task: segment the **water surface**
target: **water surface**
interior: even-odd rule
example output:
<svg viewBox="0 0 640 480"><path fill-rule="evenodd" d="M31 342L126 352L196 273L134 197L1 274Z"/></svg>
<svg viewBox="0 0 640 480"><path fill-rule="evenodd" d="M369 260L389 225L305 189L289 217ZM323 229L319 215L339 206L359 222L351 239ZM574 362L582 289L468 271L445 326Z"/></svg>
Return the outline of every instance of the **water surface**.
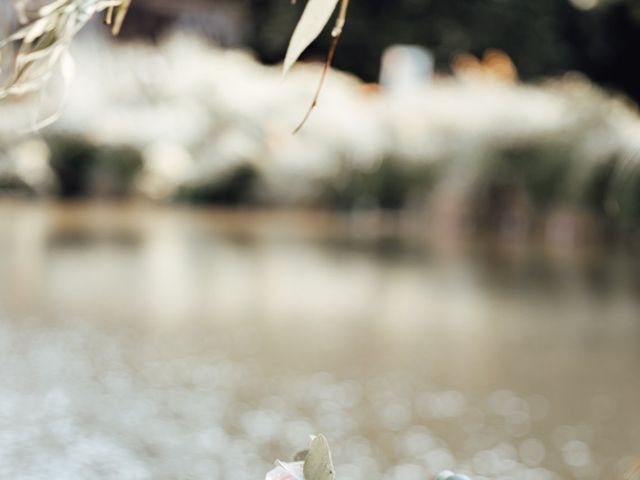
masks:
<svg viewBox="0 0 640 480"><path fill-rule="evenodd" d="M640 285L637 260L625 255L600 252L567 252L559 256L534 247L501 249L489 244L372 236L366 226L321 214L194 211L137 205L65 205L0 203L0 479L260 479L276 458L284 459L306 443L308 434L321 431L332 441L339 479L426 479L443 468L463 470L480 478L565 479L618 478L640 451Z"/></svg>

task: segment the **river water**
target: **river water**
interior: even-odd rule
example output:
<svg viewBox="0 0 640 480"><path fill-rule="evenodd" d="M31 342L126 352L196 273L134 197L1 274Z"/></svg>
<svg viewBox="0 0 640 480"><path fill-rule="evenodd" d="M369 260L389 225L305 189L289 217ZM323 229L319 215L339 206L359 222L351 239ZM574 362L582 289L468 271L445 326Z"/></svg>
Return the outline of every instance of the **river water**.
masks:
<svg viewBox="0 0 640 480"><path fill-rule="evenodd" d="M522 479L621 478L640 450L640 265L631 255L569 250L560 255L533 247L498 248L490 244L373 237L358 223L321 214L194 211L138 205L113 206L0 203L0 479L236 480L261 479L277 457L285 460L316 432L325 432L332 445L339 480L426 480L445 467L471 473L475 478Z"/></svg>

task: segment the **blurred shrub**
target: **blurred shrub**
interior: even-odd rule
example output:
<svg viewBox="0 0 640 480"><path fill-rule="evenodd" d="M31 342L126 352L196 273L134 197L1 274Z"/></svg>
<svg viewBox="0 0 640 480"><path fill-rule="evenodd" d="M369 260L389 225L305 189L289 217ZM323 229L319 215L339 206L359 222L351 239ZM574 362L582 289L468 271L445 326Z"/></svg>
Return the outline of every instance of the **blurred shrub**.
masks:
<svg viewBox="0 0 640 480"><path fill-rule="evenodd" d="M241 164L219 175L210 178L206 180L201 180L183 185L177 192L177 200L196 203L225 205L230 206L252 203L255 198L255 191L259 178L259 174L257 170L253 165L247 164Z"/></svg>
<svg viewBox="0 0 640 480"><path fill-rule="evenodd" d="M134 183L143 166L143 160L139 151L131 146L122 145L106 146L96 150L95 165L91 173L90 183L93 193L103 196L118 197L124 197L132 194Z"/></svg>
<svg viewBox="0 0 640 480"><path fill-rule="evenodd" d="M123 197L131 194L135 178L142 168L143 164L141 155L136 149L126 146L112 146L98 147L80 136L68 135L57 135L48 138L48 142L51 153L50 164L57 178L59 196L63 198L76 198L94 196Z"/></svg>
<svg viewBox="0 0 640 480"><path fill-rule="evenodd" d="M533 213L538 214L544 213L551 207L564 201L568 191L567 184L572 166L572 152L568 145L552 143L532 143L520 145L512 145L497 151L486 160L476 184L477 207L481 216L484 211L501 211L508 207L516 192L521 192L529 203ZM500 199L499 190L505 194Z"/></svg>
<svg viewBox="0 0 640 480"><path fill-rule="evenodd" d="M35 196L36 194L31 186L18 176L12 173L0 173L0 196L25 197Z"/></svg>
<svg viewBox="0 0 640 480"><path fill-rule="evenodd" d="M636 162L625 162L622 155L612 155L600 162L588 172L583 188L578 193L578 207L587 212L598 221L606 235L613 238L629 234L634 235L640 225L640 170Z"/></svg>
<svg viewBox="0 0 640 480"><path fill-rule="evenodd" d="M51 152L50 165L56 176L59 194L63 198L74 198L87 196L89 192L89 181L90 173L95 164L96 148L82 137L67 135L59 135L48 138L48 144Z"/></svg>
<svg viewBox="0 0 640 480"><path fill-rule="evenodd" d="M609 195L606 201L607 213L617 221L623 229L633 228L637 228L640 223L640 169L634 166L617 172L616 176L612 176Z"/></svg>
<svg viewBox="0 0 640 480"><path fill-rule="evenodd" d="M593 168L588 177L579 199L579 205L598 217L606 217L613 213L611 210L613 206L611 202L612 198L611 196L614 185L619 162L617 156L611 156Z"/></svg>
<svg viewBox="0 0 640 480"><path fill-rule="evenodd" d="M418 166L398 158L385 157L373 168L358 168L353 165L343 164L340 173L326 181L323 187L323 198L328 206L343 210L348 210L360 208L377 208L385 210L398 210L406 207L411 198L427 192L437 179L437 170L434 165L428 164Z"/></svg>

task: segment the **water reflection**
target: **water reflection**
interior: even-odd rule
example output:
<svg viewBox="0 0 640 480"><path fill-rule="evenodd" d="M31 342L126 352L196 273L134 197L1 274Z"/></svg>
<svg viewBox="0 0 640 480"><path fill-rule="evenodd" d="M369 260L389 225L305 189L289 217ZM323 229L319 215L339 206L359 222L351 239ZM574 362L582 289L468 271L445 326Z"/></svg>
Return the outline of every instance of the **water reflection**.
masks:
<svg viewBox="0 0 640 480"><path fill-rule="evenodd" d="M367 243L341 219L295 214L206 213L139 206L73 206L2 204L0 208L0 478L130 479L185 478L191 479L262 478L273 459L298 449L312 431L323 431L332 439L340 479L422 479L445 468L472 473L478 478L615 478L640 450L640 377L637 264L623 256L587 253L559 260L533 248L513 253L478 244L453 248L410 238Z"/></svg>

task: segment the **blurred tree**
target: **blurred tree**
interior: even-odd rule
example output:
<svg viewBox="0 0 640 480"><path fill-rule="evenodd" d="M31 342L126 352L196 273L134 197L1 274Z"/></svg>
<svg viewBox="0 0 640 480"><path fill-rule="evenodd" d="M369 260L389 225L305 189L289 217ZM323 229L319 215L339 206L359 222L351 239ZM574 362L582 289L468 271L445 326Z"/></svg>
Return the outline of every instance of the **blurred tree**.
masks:
<svg viewBox="0 0 640 480"><path fill-rule="evenodd" d="M579 70L605 86L622 90L640 101L640 67L630 56L631 46L640 44L640 1L632 0L361 0L352 2L348 21L335 62L338 68L351 71L368 81L377 81L383 49L393 44L408 43L426 46L434 53L437 67L442 71L448 71L453 57L460 53L471 53L481 57L485 50L492 48L503 50L513 59L521 78L528 80L562 73L569 70ZM183 25L190 12L201 18L221 18L223 26L235 25L237 37L212 28L207 32L212 39L230 45L244 42L254 49L261 60L267 63L282 62L294 27L306 2L300 1L294 6L286 0L188 0L178 3L167 0L137 0L124 33L130 35L138 31L156 37L175 21ZM324 60L331 39L328 32L308 49L304 58ZM179 10L186 12L187 17L178 14Z"/></svg>
<svg viewBox="0 0 640 480"><path fill-rule="evenodd" d="M640 45L640 3L636 0L613 0L598 8L574 13L565 23L566 37L570 39L571 55L576 68L586 73L595 81L623 91L633 97L636 101L640 101L640 66L635 58L634 46Z"/></svg>
<svg viewBox="0 0 640 480"><path fill-rule="evenodd" d="M570 63L570 48L562 38L562 23L567 11L572 8L566 3L555 0L516 0L509 2L494 0L479 2L475 0L458 0L454 2L447 0L368 0L364 2L353 2L349 23L336 63L339 67L354 71L367 80L377 80L381 52L394 43L414 43L424 45L433 50L440 69L447 69L454 55L463 52L480 53L489 48L500 48L516 59L518 67L526 77L561 71ZM275 62L283 57L291 27L299 14L284 3L273 0L252 0L254 22L251 43L264 61ZM320 56L326 51L329 40L326 36L310 49L309 56Z"/></svg>
<svg viewBox="0 0 640 480"><path fill-rule="evenodd" d="M392 44L409 43L424 45L433 51L438 69L447 71L454 56L466 51L481 56L486 49L496 48L504 51L512 57L523 79L534 79L542 76L555 75L574 69L582 71L597 81L610 87L622 89L640 101L640 68L630 57L631 46L640 44L640 3L635 0L612 0L593 4L594 8L582 10L568 0L420 0L368 0L352 2L349 19L335 64L339 68L352 71L367 81L377 81L381 55L384 49ZM248 43L266 63L276 63L282 60L291 32L303 5L293 7L283 0L249 0L252 24L248 30ZM323 58L330 43L329 35L325 35L306 52L306 58ZM585 3L573 0L578 6Z"/></svg>
<svg viewBox="0 0 640 480"><path fill-rule="evenodd" d="M379 75L380 61L383 50L392 44L407 43L423 45L433 51L438 69L446 71L457 54L469 52L481 58L486 49L500 49L513 59L521 77L525 80L560 74L569 70L580 70L601 84L622 90L640 101L640 66L631 56L632 46L640 44L640 2L635 0L359 0L351 3L348 25L334 64L339 68L354 72L366 81L376 81ZM286 0L137 0L125 25L125 36L138 35L156 38L173 25L198 31L226 46L250 45L265 63L280 63L284 57L294 27L306 2L300 0L294 7ZM331 40L327 32L307 50L305 58L324 59Z"/></svg>

